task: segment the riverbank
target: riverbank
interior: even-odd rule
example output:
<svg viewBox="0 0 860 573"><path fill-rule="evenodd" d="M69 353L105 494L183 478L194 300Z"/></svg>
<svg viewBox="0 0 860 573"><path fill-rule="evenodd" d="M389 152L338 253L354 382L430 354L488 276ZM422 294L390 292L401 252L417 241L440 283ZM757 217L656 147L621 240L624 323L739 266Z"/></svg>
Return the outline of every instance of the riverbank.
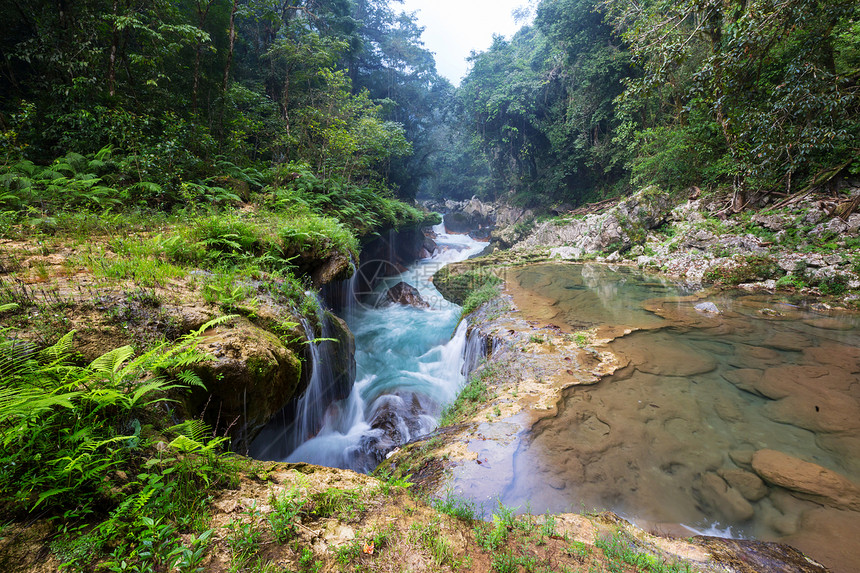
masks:
<svg viewBox="0 0 860 573"><path fill-rule="evenodd" d="M807 467L791 446L810 431L818 431L824 448L845 461L856 457L856 432L843 424L825 429L791 404L809 403L800 373L816 368L841 381L832 386L821 377L815 382L817 402L855 404L838 386L854 376L824 356L847 356L858 348L841 344L840 323L830 311L811 312L777 302L768 296L748 294L735 302L720 290L692 291L672 280L644 277L622 265L554 263L492 268L476 259L467 264L470 274L436 276L441 290L457 282L456 277L504 277L502 293L469 316L472 337L481 339L489 355L461 397L459 410L436 435L403 448L391 461L405 472L415 472L432 492L448 491L490 504L496 495L509 505L541 512L547 507L613 508L623 498L635 504L625 509L646 530L686 537L697 531L672 517L693 525L701 509L715 521L744 524L754 513L765 521L747 527L800 548L837 571L854 571L858 557L852 546L857 520L849 506L833 500L857 489L849 478L815 464L806 465L843 486L830 490L817 478L801 484L793 468ZM751 426L737 429L751 441L706 445L707 426L735 427L762 413L747 411L752 405L715 387L716 395L698 396L705 377L734 380L735 371L751 375L769 365L787 385L778 392L742 386L743 394L763 392L753 401L765 407L765 416L778 418L770 438ZM684 331L693 343L697 331L720 333L719 340L701 339L702 349L736 345L726 368L682 341L665 340L664 329ZM630 389L621 391L617 404L600 389L607 384L620 388L641 372L650 379L634 383L645 390L637 401ZM825 341L812 344L786 320L803 320L807 331L824 333ZM778 457L784 476L778 479L763 460ZM654 386L661 377L683 392L676 396ZM759 322L763 332L744 342L749 320ZM619 288L639 280L644 293L632 296ZM536 269L557 269L558 278L542 278ZM756 570L784 572L786 565L776 563ZM665 497L654 489L660 483L672 480ZM812 414L833 416L829 405ZM671 437L658 437L654 431L665 427ZM799 458L767 449L787 449ZM582 270L583 282L569 280ZM635 427L637 419L652 425Z"/></svg>
<svg viewBox="0 0 860 573"><path fill-rule="evenodd" d="M846 308L860 308L860 185L850 185L837 196L804 194L779 201L773 200L735 212L730 208L731 194L716 193L706 196L697 191L680 201L652 186L626 198L615 199L543 219L527 214L511 222L507 217L509 209L473 201L449 206L462 211L467 221L495 222L493 213L502 213L491 234L491 255L450 269L453 275L479 266L510 265L540 261L601 262L629 265L679 279L696 288L713 285L782 294L797 301L803 299Z"/></svg>

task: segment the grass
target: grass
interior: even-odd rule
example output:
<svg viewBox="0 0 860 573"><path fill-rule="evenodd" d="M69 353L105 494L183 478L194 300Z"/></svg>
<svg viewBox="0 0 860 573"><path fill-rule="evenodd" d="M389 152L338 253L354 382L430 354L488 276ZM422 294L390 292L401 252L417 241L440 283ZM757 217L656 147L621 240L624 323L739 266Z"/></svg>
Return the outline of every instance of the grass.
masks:
<svg viewBox="0 0 860 573"><path fill-rule="evenodd" d="M488 384L495 374L495 368L488 364L471 375L468 382L460 392L455 401L444 409L439 420L439 427L450 425L469 416L478 410L479 406L489 400L491 396Z"/></svg>

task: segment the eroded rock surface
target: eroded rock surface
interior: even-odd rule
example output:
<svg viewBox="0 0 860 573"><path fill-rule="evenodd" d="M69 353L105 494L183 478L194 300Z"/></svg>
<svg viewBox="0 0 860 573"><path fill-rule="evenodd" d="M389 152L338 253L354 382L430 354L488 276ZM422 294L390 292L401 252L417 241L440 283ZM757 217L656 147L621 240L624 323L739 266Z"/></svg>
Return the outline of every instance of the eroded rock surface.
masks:
<svg viewBox="0 0 860 573"><path fill-rule="evenodd" d="M297 392L302 370L300 358L276 336L251 324L247 319L237 318L230 324L218 326L211 332L205 333L199 347L213 358L198 367L198 371L206 387L206 391L200 390L195 391L195 402L198 409L204 411L207 420L222 429L232 426L243 428L237 438L238 451L244 451L250 441L269 420Z"/></svg>
<svg viewBox="0 0 860 573"><path fill-rule="evenodd" d="M752 459L752 468L765 481L787 489L799 495L838 509L849 509L860 512L860 487L845 476L816 464L807 462L779 451L764 449L756 452Z"/></svg>
<svg viewBox="0 0 860 573"><path fill-rule="evenodd" d="M402 281L401 281L386 291L385 298L392 303L421 308L429 308L430 305L422 298L417 288Z"/></svg>

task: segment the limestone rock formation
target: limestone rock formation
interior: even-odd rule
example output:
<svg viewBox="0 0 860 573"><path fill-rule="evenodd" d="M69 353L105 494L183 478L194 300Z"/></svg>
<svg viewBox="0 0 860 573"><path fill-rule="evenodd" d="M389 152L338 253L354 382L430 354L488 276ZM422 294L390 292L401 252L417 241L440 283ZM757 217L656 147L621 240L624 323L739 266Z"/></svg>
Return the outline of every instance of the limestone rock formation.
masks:
<svg viewBox="0 0 860 573"><path fill-rule="evenodd" d="M206 391L196 391L192 397L192 405L199 411L203 411L205 419L222 430L231 426L241 428L236 440L238 451L243 451L243 447L297 391L301 380L301 363L298 356L276 336L251 324L247 319L239 318L227 325L222 325L205 334L198 347L213 358L198 367L198 372L206 386Z"/></svg>
<svg viewBox="0 0 860 573"><path fill-rule="evenodd" d="M647 236L647 231L661 225L669 216L671 204L666 194L656 192L649 188L638 193L603 214L589 215L582 219L574 219L567 221L551 220L536 227L529 237L516 245L514 249L525 249L539 247L573 247L583 254L598 253L625 252L635 245L644 243Z"/></svg>
<svg viewBox="0 0 860 573"><path fill-rule="evenodd" d="M821 503L830 507L860 511L860 486L838 473L818 465L804 461L779 451L764 449L755 452L752 461L753 470L764 480L792 491L795 495Z"/></svg>

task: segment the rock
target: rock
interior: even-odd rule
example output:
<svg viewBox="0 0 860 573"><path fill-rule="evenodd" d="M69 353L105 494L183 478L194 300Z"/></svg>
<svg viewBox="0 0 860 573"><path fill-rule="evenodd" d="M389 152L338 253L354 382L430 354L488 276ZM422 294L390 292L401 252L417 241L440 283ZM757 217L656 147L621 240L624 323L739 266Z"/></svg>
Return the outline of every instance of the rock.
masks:
<svg viewBox="0 0 860 573"><path fill-rule="evenodd" d="M352 267L350 259L346 254L337 252L322 262L323 263L314 269L311 275L314 284L319 286L324 285L337 280L349 278Z"/></svg>
<svg viewBox="0 0 860 573"><path fill-rule="evenodd" d="M526 239L514 246L515 249L527 249L537 247L576 247L582 249L584 253L594 254L618 251L622 253L637 245L643 244L647 237L647 231L656 227L663 223L669 214L670 200L666 194L658 192L653 188L648 188L623 201L605 213L597 215L589 215L584 219L552 220L539 224Z"/></svg>
<svg viewBox="0 0 860 573"><path fill-rule="evenodd" d="M430 304L423 300L418 290L414 287L402 281L386 290L385 299L393 303L411 306L418 308L429 308Z"/></svg>
<svg viewBox="0 0 860 573"><path fill-rule="evenodd" d="M800 497L839 509L849 509L860 512L860 487L839 473L775 450L763 449L755 452L752 461L753 470L765 481L789 490Z"/></svg>
<svg viewBox="0 0 860 573"><path fill-rule="evenodd" d="M708 550L714 562L719 563L719 571L730 571L734 573L829 573L825 567L802 554L801 552L789 546L777 543L751 541L710 537L695 537L694 541Z"/></svg>
<svg viewBox="0 0 860 573"><path fill-rule="evenodd" d="M768 336L762 342L760 345L778 350L789 351L802 351L811 346L812 346L811 340L805 335L795 332L790 332L780 331Z"/></svg>
<svg viewBox="0 0 860 573"><path fill-rule="evenodd" d="M778 214L768 215L761 213L757 213L752 217L752 221L755 222L772 231L778 232L783 230L792 225L792 219L788 217Z"/></svg>
<svg viewBox="0 0 860 573"><path fill-rule="evenodd" d="M860 554L857 550L857 541L860 537L860 520L857 513L826 508L818 508L804 512L801 518L801 525L799 533L779 540L809 554L813 554L834 572L853 572L860 571Z"/></svg>
<svg viewBox="0 0 860 573"><path fill-rule="evenodd" d="M740 389L747 392L761 395L757 387L758 383L762 376L762 370L751 368L739 368L722 373L723 378Z"/></svg>
<svg viewBox="0 0 860 573"><path fill-rule="evenodd" d="M720 513L729 521L737 523L753 518L754 510L752 506L738 491L731 487L717 474L709 472L702 476L700 492L704 502Z"/></svg>
<svg viewBox="0 0 860 573"><path fill-rule="evenodd" d="M729 456L733 462L742 467L751 468L752 459L755 452L752 450L747 450L733 450L729 452Z"/></svg>
<svg viewBox="0 0 860 573"><path fill-rule="evenodd" d="M760 500L768 494L768 489L764 482L755 474L741 469L720 469L717 473L733 488L737 490L746 499L753 502Z"/></svg>
<svg viewBox="0 0 860 573"><path fill-rule="evenodd" d="M222 325L204 334L198 346L213 358L199 365L196 369L206 387L205 391L195 389L190 400L193 409L203 413L205 419L219 431L233 424L240 452L275 414L296 394L300 384L302 367L298 356L274 335L251 324L247 319L240 318L228 325Z"/></svg>
<svg viewBox="0 0 860 573"><path fill-rule="evenodd" d="M557 258L565 260L575 260L581 258L584 252L580 247L557 247L550 250L550 258Z"/></svg>
<svg viewBox="0 0 860 573"><path fill-rule="evenodd" d="M432 256L436 251L438 247L435 241L430 236L425 236L422 244L421 251L419 254L420 258L428 258Z"/></svg>
<svg viewBox="0 0 860 573"><path fill-rule="evenodd" d="M718 307L712 302L704 302L695 305L695 309L700 312L712 314L722 314Z"/></svg>

